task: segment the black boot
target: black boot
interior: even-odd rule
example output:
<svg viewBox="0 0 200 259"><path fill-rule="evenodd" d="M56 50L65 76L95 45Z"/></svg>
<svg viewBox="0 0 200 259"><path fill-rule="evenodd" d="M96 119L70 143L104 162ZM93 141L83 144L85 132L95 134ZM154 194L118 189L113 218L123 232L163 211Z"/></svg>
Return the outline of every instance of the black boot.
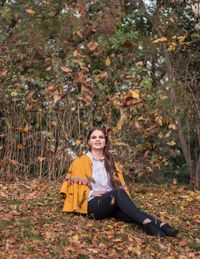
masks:
<svg viewBox="0 0 200 259"><path fill-rule="evenodd" d="M178 230L177 230L173 228L168 224L165 224L160 228L167 236L174 237L178 234Z"/></svg>
<svg viewBox="0 0 200 259"><path fill-rule="evenodd" d="M148 222L150 223L143 224L143 226L147 233L148 234L152 236L165 237L166 235L165 233L154 224L152 222Z"/></svg>

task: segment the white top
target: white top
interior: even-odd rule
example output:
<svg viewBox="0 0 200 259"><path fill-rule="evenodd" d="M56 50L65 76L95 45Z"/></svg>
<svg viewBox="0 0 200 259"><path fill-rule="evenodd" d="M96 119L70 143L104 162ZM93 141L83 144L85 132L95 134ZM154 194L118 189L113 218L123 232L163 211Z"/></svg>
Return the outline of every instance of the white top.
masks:
<svg viewBox="0 0 200 259"><path fill-rule="evenodd" d="M108 191L112 190L111 183L110 185L109 175L106 170L105 167L104 162L104 158L100 159L96 159L92 154L91 152L87 152L88 157L91 159L92 163L92 181L91 183L92 189L89 193L89 196L88 201L94 198L93 196L92 198L92 193L95 191L103 190Z"/></svg>

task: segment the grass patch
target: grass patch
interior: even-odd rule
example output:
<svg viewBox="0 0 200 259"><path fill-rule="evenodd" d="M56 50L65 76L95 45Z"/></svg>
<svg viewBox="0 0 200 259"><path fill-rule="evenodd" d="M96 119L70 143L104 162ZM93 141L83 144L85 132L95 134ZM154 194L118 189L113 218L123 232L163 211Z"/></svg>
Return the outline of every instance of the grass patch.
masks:
<svg viewBox="0 0 200 259"><path fill-rule="evenodd" d="M101 237L101 242L106 245L110 242L109 241L106 237L102 236L104 237Z"/></svg>
<svg viewBox="0 0 200 259"><path fill-rule="evenodd" d="M39 234L41 233L29 231L28 229L25 229L23 233L23 237L26 238L30 239L31 240L41 240L44 238Z"/></svg>
<svg viewBox="0 0 200 259"><path fill-rule="evenodd" d="M39 224L52 224L52 220L49 218L40 218L38 221Z"/></svg>
<svg viewBox="0 0 200 259"><path fill-rule="evenodd" d="M191 250L198 252L200 251L200 243L189 243L188 245Z"/></svg>
<svg viewBox="0 0 200 259"><path fill-rule="evenodd" d="M21 224L19 225L25 228L32 228L33 227L33 223L31 221L27 220L21 220L19 223Z"/></svg>
<svg viewBox="0 0 200 259"><path fill-rule="evenodd" d="M13 224L13 221L9 220L1 220L0 223L0 229L3 229Z"/></svg>

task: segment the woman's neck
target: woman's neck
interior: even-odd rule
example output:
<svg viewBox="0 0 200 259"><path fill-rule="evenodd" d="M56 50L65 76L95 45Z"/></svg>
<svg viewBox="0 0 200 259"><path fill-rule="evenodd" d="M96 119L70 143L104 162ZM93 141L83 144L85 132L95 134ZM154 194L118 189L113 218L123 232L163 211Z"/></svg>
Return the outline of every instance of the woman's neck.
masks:
<svg viewBox="0 0 200 259"><path fill-rule="evenodd" d="M94 157L97 159L101 159L104 155L103 150L91 150L91 153L93 156Z"/></svg>

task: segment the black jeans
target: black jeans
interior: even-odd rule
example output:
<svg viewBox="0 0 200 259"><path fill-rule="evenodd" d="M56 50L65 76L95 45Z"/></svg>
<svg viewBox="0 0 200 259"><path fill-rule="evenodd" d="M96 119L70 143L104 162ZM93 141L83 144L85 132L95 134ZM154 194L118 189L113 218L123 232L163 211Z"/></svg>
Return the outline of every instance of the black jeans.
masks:
<svg viewBox="0 0 200 259"><path fill-rule="evenodd" d="M103 196L96 197L89 201L88 206L88 214L90 217L94 217L96 219L102 219L108 217L113 217L120 220L130 223L136 223L140 225L142 225L143 221L146 219L150 219L155 225L159 227L162 222L156 218L140 210L133 202L124 189L120 188L116 189L114 189L102 195Z"/></svg>

